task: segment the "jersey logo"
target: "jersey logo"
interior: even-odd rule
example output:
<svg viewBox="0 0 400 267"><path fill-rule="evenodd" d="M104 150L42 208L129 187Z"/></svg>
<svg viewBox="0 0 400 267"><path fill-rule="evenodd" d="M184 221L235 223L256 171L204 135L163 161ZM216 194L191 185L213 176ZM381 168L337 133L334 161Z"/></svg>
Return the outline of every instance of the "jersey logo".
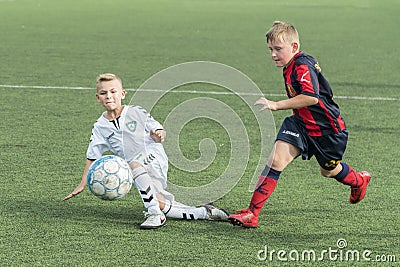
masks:
<svg viewBox="0 0 400 267"><path fill-rule="evenodd" d="M310 81L304 78L309 72L308 70L307 72L305 72L302 76L300 80L300 82L305 82L310 83Z"/></svg>
<svg viewBox="0 0 400 267"><path fill-rule="evenodd" d="M281 133L293 136L298 138L300 136L299 133L295 133L291 131L287 130L283 130L283 132Z"/></svg>
<svg viewBox="0 0 400 267"><path fill-rule="evenodd" d="M290 84L286 84L286 89L288 96L293 97L294 97L298 94L297 93Z"/></svg>
<svg viewBox="0 0 400 267"><path fill-rule="evenodd" d="M318 63L317 63L313 66L320 72L321 72L321 69Z"/></svg>
<svg viewBox="0 0 400 267"><path fill-rule="evenodd" d="M127 128L132 132L135 132L136 128L137 121L136 123L136 121L132 121L127 123L126 124Z"/></svg>

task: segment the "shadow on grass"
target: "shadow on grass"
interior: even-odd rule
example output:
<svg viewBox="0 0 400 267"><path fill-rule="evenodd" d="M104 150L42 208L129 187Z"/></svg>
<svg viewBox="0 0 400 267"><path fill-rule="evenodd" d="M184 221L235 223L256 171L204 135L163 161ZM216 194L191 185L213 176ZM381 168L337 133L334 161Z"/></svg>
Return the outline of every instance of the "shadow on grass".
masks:
<svg viewBox="0 0 400 267"><path fill-rule="evenodd" d="M353 212L362 212L362 207L352 207L345 205L339 206L335 205L329 206L324 205L319 207L314 206L278 207L265 206L261 214L259 227L255 229L246 229L239 227L235 227L226 222L196 221L191 221L168 219L168 226L157 232L160 237L171 235L178 240L182 240L188 237L195 238L208 236L211 242L216 238L223 243L241 246L247 243L253 247L257 247L261 244L268 244L280 246L308 244L320 244L321 240L329 244L341 237L351 237L358 238L367 237L373 239L390 238L390 233L375 231L373 227L367 226L374 223L373 221L365 222L358 220ZM88 195L83 195L67 201L48 199L6 199L2 201L3 217L6 224L16 221L20 223L26 221L30 225L52 224L58 228L65 226L79 229L87 227L92 228L96 227L103 228L111 227L142 236L150 235L155 233L145 233L139 229L139 225L144 221L142 203L131 195L116 201L103 201ZM364 226L363 231L358 230L360 226ZM359 222L354 224L354 220ZM398 238L398 233L394 233Z"/></svg>
<svg viewBox="0 0 400 267"><path fill-rule="evenodd" d="M117 225L126 226L131 226L138 229L140 224L144 221L144 213L145 209L140 201L129 195L123 199L114 201L104 201L91 196L78 196L67 201L59 200L34 199L30 200L13 198L3 200L4 218L9 220L28 221L34 221L38 223L42 221L48 223L62 221L60 222L71 224L95 224L99 226L113 224L116 228ZM203 224L208 226L212 225L224 228L224 226L231 228L230 224L223 222L213 222L200 220L198 221L188 221L168 218L168 224L176 226L183 223L182 227L189 227L193 223Z"/></svg>

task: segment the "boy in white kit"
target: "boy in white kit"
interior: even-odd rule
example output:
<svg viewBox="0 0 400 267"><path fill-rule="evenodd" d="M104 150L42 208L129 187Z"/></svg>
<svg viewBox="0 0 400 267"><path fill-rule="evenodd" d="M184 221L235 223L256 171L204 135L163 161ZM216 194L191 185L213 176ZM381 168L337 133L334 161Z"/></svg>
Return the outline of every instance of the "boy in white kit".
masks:
<svg viewBox="0 0 400 267"><path fill-rule="evenodd" d="M81 182L72 193L66 196L63 200L68 200L83 191L87 182L87 176L88 170L93 161L101 157L105 151L109 151L125 159L129 164L132 170L135 185L139 192L146 210L145 214L146 220L140 225L140 229L154 229L166 225L166 216L172 218L194 220L200 219L226 221L229 215L226 211L209 204L199 207L188 206L175 201L173 195L165 190L167 185L168 159L161 142L165 139L166 133L161 124L155 120L146 110L138 106L127 106L121 104L127 92L123 89L121 79L114 74L106 73L99 76L96 83L97 92L96 96L98 101L106 110L94 125L87 153L87 159Z"/></svg>

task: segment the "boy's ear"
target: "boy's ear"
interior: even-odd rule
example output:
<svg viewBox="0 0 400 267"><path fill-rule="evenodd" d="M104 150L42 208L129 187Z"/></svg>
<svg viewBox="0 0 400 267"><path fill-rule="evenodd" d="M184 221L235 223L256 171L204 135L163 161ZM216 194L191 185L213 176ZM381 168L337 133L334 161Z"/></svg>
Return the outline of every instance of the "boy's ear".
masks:
<svg viewBox="0 0 400 267"><path fill-rule="evenodd" d="M98 102L100 102L100 98L98 93L96 93L96 98Z"/></svg>
<svg viewBox="0 0 400 267"><path fill-rule="evenodd" d="M299 43L295 42L294 42L292 44L292 53L294 53L298 52L299 48Z"/></svg>
<svg viewBox="0 0 400 267"><path fill-rule="evenodd" d="M122 99L126 99L125 98L127 91L126 90L122 90L122 94L120 95L122 95Z"/></svg>

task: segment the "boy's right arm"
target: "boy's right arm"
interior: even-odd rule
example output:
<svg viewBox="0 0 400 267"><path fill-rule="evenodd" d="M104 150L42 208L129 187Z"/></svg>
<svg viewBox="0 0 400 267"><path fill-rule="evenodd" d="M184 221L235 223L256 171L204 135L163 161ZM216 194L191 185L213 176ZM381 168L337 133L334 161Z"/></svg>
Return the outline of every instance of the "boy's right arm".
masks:
<svg viewBox="0 0 400 267"><path fill-rule="evenodd" d="M87 181L87 177L88 171L90 167L93 162L93 160L87 160L86 163L82 177L82 179L79 185L74 189L72 193L71 193L65 197L64 196L64 201L69 199L77 195L83 191L86 185Z"/></svg>
<svg viewBox="0 0 400 267"><path fill-rule="evenodd" d="M264 97L262 97L258 100L256 101L254 105L260 105L264 106L260 109L260 112L265 110L268 109L272 111L283 110L291 109L295 109L304 107L317 104L318 102L318 98L311 96L303 94L300 94L296 96L288 99L277 101L278 102L269 100Z"/></svg>

